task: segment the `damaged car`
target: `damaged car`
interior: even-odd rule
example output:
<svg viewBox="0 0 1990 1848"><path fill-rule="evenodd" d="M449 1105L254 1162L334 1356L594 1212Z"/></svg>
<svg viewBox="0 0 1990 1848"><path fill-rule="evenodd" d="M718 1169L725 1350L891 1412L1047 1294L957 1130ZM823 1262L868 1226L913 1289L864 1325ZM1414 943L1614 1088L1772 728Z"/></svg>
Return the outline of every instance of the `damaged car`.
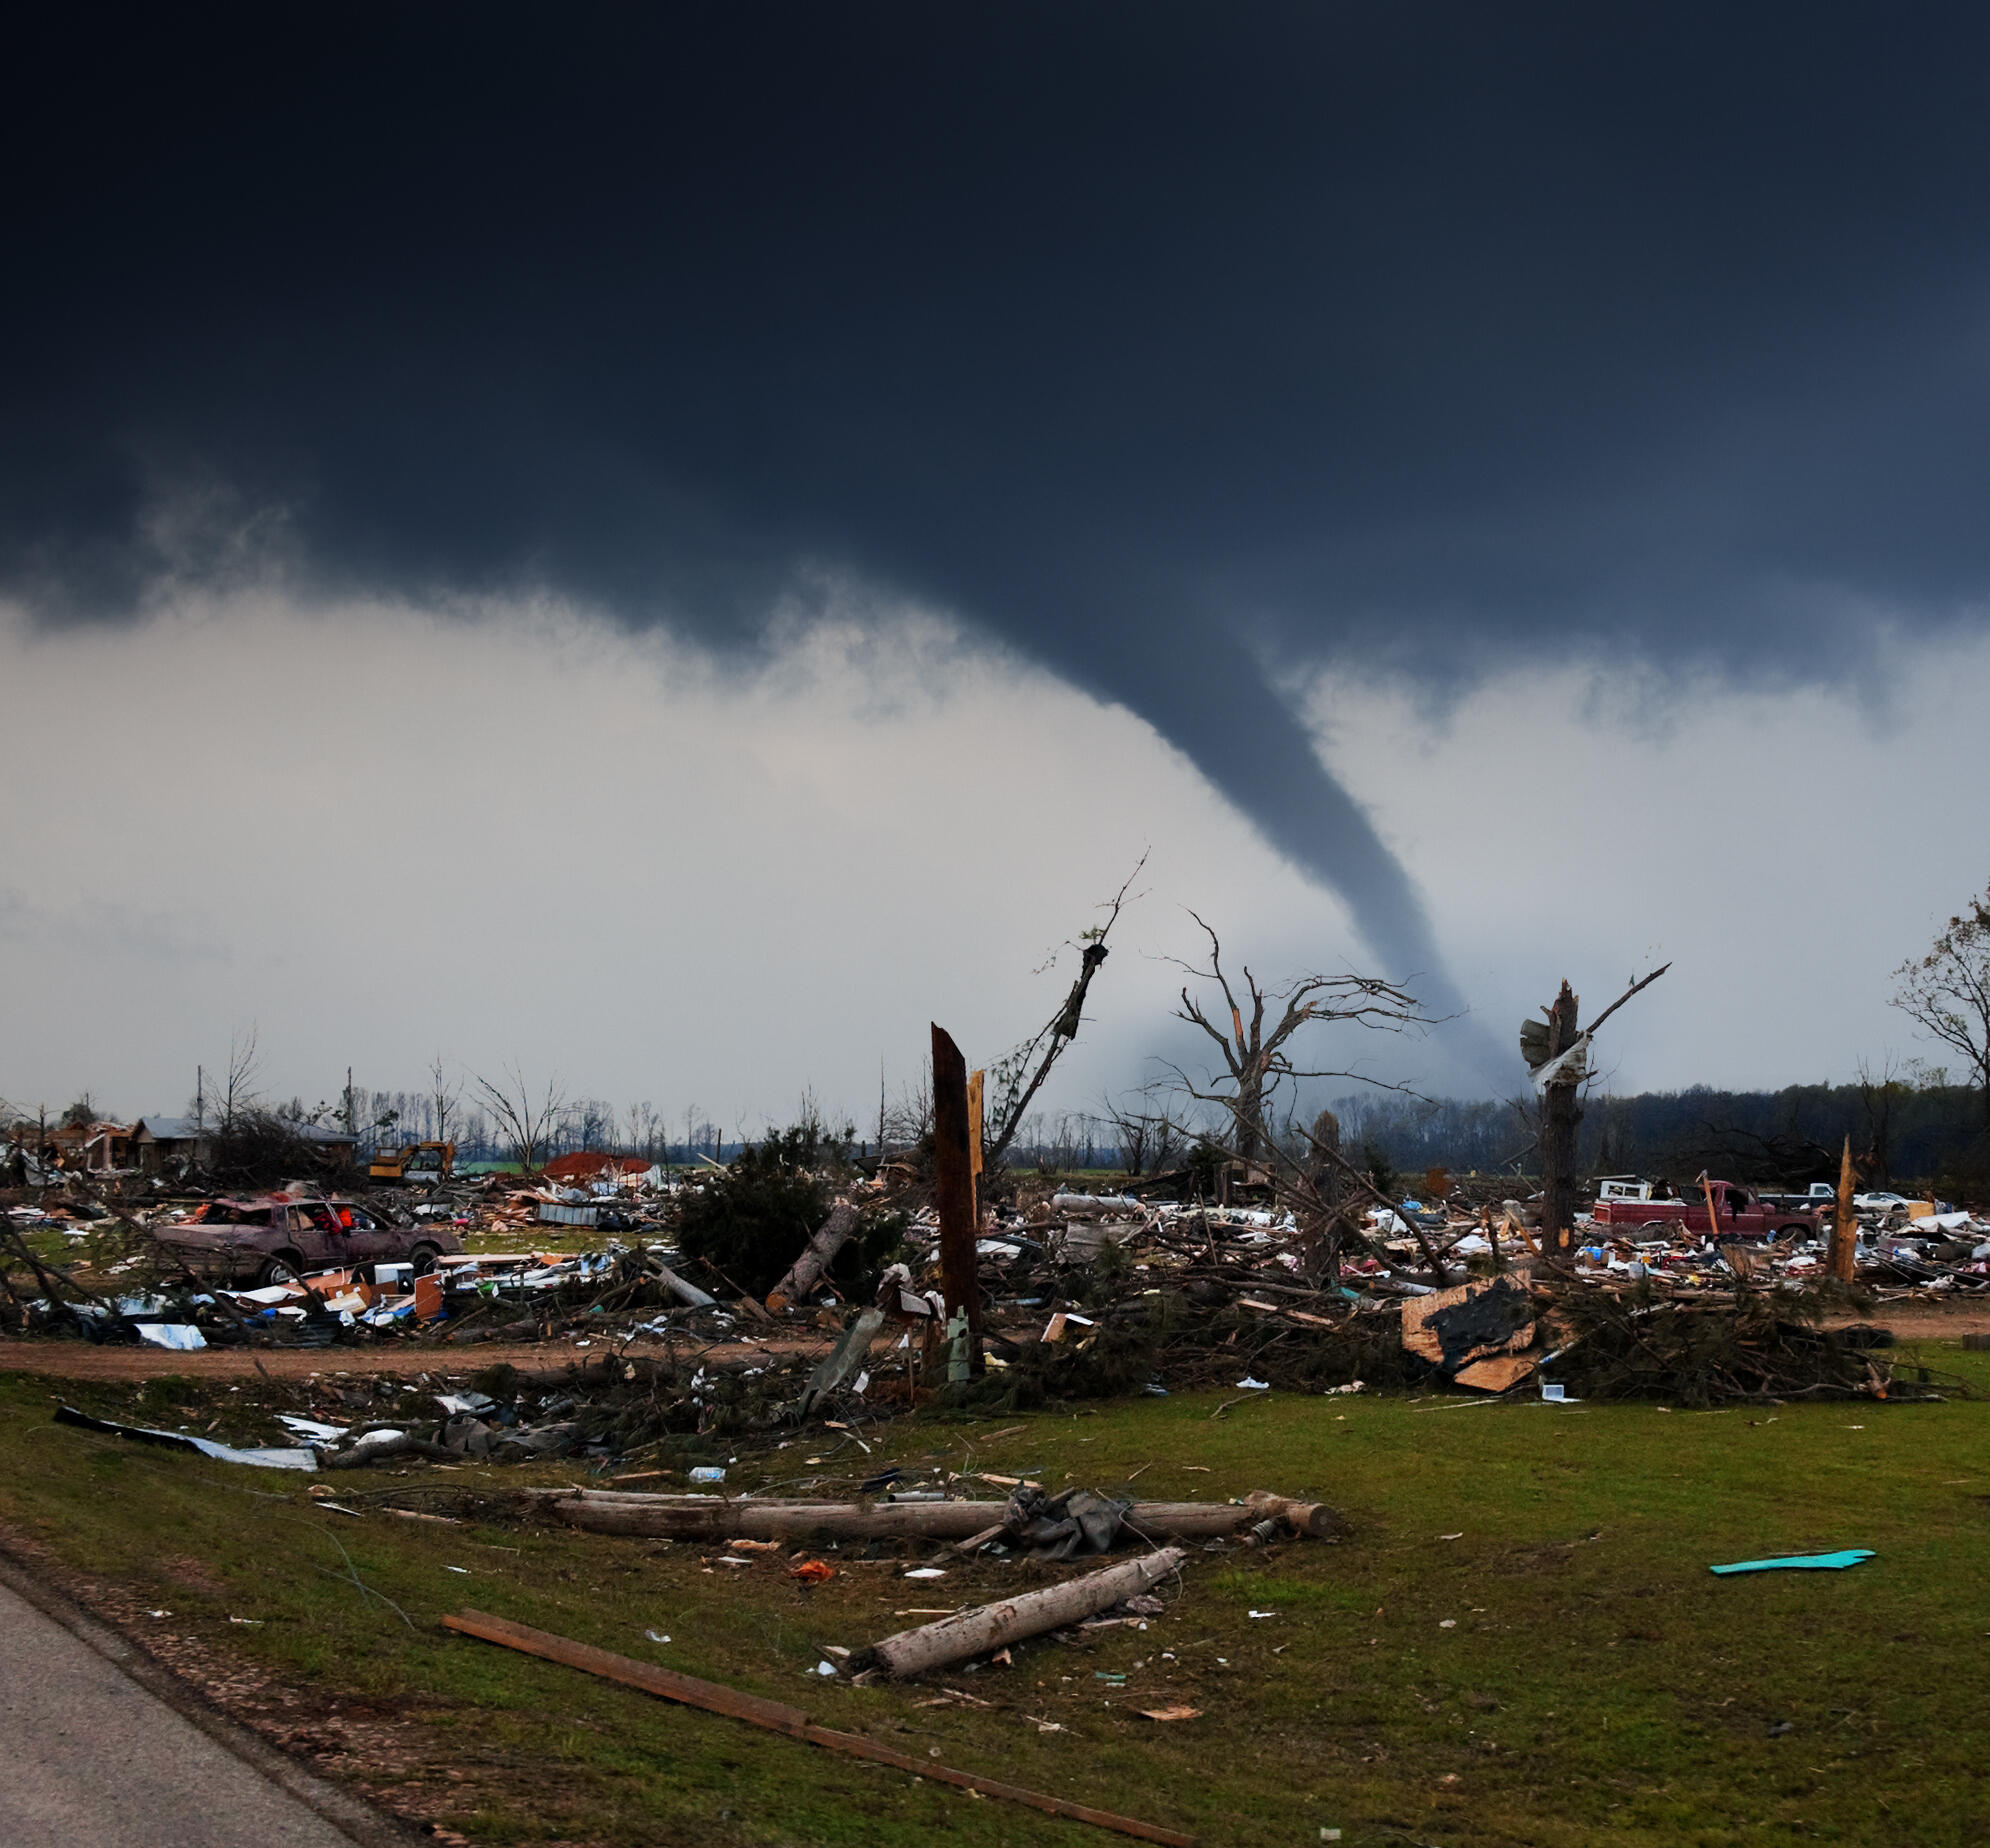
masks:
<svg viewBox="0 0 1990 1848"><path fill-rule="evenodd" d="M432 1271L441 1255L461 1252L464 1246L451 1230L431 1224L406 1227L392 1225L354 1201L339 1199L295 1199L275 1196L257 1199L218 1199L207 1203L191 1218L154 1227L153 1237L167 1261L179 1263L202 1281L231 1286L250 1284L262 1287L328 1268L358 1268L385 1263L410 1263L418 1275Z"/></svg>

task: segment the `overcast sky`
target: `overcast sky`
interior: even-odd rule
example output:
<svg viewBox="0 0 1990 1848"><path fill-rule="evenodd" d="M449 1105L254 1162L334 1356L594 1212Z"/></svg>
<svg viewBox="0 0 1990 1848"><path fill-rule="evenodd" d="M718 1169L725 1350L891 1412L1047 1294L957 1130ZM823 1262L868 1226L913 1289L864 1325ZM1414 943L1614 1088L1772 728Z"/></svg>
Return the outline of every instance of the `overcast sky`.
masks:
<svg viewBox="0 0 1990 1848"><path fill-rule="evenodd" d="M354 10L290 43L260 14L45 24L18 44L21 106L2 127L13 188L0 407L0 1095L169 1109L254 1021L282 1093L412 1085L430 1056L562 1073L577 1088L755 1129L809 1086L860 1114L915 1069L932 1016L987 1061L1052 1013L1069 971L1042 965L1152 847L1057 1103L1081 1109L1149 1074L1198 909L1262 972L1384 970L1461 1017L1417 1044L1340 1055L1460 1094L1514 1083L1513 1029L1565 973L1594 1004L1666 956L1675 972L1608 1030L1619 1087L1811 1081L1924 1051L1885 1006L1889 971L1983 883L1990 786L1975 765L1990 679L1990 198L1985 26L1974 9L1389 7L720 9L588 14Z"/></svg>

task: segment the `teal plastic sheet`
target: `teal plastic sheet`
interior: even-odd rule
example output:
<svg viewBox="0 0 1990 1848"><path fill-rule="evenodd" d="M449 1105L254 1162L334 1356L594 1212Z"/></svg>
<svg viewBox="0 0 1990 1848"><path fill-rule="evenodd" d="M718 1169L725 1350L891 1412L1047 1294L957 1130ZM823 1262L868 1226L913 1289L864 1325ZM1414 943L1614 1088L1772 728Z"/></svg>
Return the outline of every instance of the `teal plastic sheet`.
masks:
<svg viewBox="0 0 1990 1848"><path fill-rule="evenodd" d="M1729 1575L1779 1570L1838 1570L1854 1566L1874 1556L1872 1549L1849 1549L1835 1552L1808 1556L1793 1556L1712 1566L1710 1570L1717 1575Z"/></svg>

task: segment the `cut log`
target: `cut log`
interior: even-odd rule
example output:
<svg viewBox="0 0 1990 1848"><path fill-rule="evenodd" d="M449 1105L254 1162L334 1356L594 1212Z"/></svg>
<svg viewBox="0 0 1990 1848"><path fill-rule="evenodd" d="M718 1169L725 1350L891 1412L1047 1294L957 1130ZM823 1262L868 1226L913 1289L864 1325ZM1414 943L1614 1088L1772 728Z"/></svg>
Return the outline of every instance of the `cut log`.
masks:
<svg viewBox="0 0 1990 1848"><path fill-rule="evenodd" d="M820 1503L714 1497L615 1495L583 1490L550 1502L552 1512L572 1526L600 1533L718 1542L736 1538L870 1540L901 1539L965 1540L1003 1519L1007 1504L993 1501L918 1503Z"/></svg>
<svg viewBox="0 0 1990 1848"><path fill-rule="evenodd" d="M823 1225L815 1232L788 1272L769 1294L765 1302L768 1309L778 1312L813 1293L830 1264L857 1229L858 1215L854 1206L847 1202L838 1202Z"/></svg>
<svg viewBox="0 0 1990 1848"><path fill-rule="evenodd" d="M1341 1530L1342 1523L1337 1511L1325 1504L1302 1502L1263 1491L1252 1491L1245 1499L1246 1510L1259 1519L1270 1517L1279 1519L1297 1535L1322 1538L1328 1537Z"/></svg>
<svg viewBox="0 0 1990 1848"><path fill-rule="evenodd" d="M1168 1548L1049 1588L963 1611L944 1619L887 1638L849 1659L848 1670L854 1674L876 1668L901 1679L990 1653L1021 1640L1074 1623L1147 1590L1181 1568L1187 1556L1180 1548Z"/></svg>

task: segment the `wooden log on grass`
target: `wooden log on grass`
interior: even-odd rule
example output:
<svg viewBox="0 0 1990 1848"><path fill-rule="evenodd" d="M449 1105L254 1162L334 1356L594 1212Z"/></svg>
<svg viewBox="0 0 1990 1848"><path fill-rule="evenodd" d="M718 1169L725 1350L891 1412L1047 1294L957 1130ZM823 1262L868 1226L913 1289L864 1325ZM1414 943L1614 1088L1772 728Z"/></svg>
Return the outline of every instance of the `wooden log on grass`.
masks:
<svg viewBox="0 0 1990 1848"><path fill-rule="evenodd" d="M847 1667L853 1674L878 1669L900 1679L987 1654L1022 1640L1075 1623L1145 1591L1180 1569L1187 1556L1180 1548L1166 1548L1062 1584L979 1607L889 1637L852 1657Z"/></svg>
<svg viewBox="0 0 1990 1848"><path fill-rule="evenodd" d="M748 1539L922 1539L957 1542L983 1537L1005 1522L1007 1503L987 1500L845 1503L580 1490L560 1491L540 1498L561 1521L592 1532L701 1541ZM1258 1491L1241 1504L1200 1502L1135 1502L1125 1513L1126 1528L1146 1541L1221 1538L1272 1516L1286 1522L1297 1534L1317 1536L1334 1530L1335 1515L1321 1504L1304 1503Z"/></svg>

